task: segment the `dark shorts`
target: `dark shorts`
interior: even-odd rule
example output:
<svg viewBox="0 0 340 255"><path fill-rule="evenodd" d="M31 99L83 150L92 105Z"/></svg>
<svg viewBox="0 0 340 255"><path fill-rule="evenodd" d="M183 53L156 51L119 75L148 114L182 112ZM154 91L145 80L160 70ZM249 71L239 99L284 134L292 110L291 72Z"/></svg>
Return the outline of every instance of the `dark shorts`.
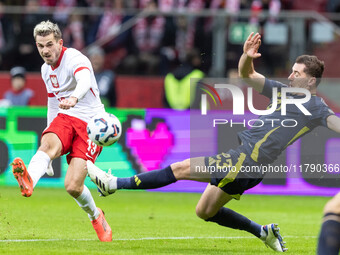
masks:
<svg viewBox="0 0 340 255"><path fill-rule="evenodd" d="M208 169L210 169L211 177L211 184L216 186L220 188L235 199L239 200L244 191L249 189L257 185L262 181L263 177L260 173L254 172L245 171L245 167L258 166L248 155L240 150L230 150L226 153L222 153L214 156L209 157L205 157L205 164Z"/></svg>

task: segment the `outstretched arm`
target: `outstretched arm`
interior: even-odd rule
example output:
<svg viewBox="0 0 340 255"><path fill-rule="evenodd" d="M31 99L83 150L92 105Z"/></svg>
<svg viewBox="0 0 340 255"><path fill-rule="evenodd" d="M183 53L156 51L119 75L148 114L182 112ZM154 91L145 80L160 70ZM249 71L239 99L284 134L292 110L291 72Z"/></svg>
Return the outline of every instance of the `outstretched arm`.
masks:
<svg viewBox="0 0 340 255"><path fill-rule="evenodd" d="M254 68L253 59L259 58L261 55L258 50L261 44L261 35L257 32L254 36L254 32L252 32L244 43L243 52L242 56L240 58L238 68L239 76L244 79L251 86L258 92L262 92L264 85L265 81L265 77L261 74L256 72Z"/></svg>
<svg viewBox="0 0 340 255"><path fill-rule="evenodd" d="M340 118L335 115L330 115L327 119L327 124L328 128L338 133L340 133Z"/></svg>

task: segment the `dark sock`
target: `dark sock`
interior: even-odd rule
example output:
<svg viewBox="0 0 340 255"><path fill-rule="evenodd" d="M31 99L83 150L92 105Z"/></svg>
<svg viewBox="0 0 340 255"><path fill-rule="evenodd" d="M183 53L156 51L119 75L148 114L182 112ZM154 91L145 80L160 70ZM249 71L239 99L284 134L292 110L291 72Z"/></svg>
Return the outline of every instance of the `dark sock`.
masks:
<svg viewBox="0 0 340 255"><path fill-rule="evenodd" d="M340 222L337 220L340 220L340 215L338 214L329 213L324 216L325 220L322 225L319 237L318 244L317 254L320 255L337 255L339 254L340 246Z"/></svg>
<svg viewBox="0 0 340 255"><path fill-rule="evenodd" d="M132 177L124 178L118 178L117 181L117 189L153 189L165 186L169 184L173 183L177 181L174 175L170 166L160 170L154 170L146 172L136 175Z"/></svg>
<svg viewBox="0 0 340 255"><path fill-rule="evenodd" d="M261 228L262 226L254 222L242 215L230 209L223 207L222 207L215 216L205 220L217 223L219 224L219 225L235 229L244 230L251 233L256 236L260 238L261 234Z"/></svg>

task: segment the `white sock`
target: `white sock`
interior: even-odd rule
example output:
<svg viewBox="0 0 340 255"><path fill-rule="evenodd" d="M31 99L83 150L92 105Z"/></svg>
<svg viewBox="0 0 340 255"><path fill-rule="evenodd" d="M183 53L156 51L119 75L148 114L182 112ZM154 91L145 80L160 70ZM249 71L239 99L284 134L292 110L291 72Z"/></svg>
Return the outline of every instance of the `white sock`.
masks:
<svg viewBox="0 0 340 255"><path fill-rule="evenodd" d="M109 191L113 191L111 190L116 191L117 189L117 178L113 178L109 183L108 185Z"/></svg>
<svg viewBox="0 0 340 255"><path fill-rule="evenodd" d="M41 151L37 151L35 155L32 158L28 166L27 170L33 181L33 187L35 187L35 186L39 180L45 173L49 163L50 163L51 160L49 156L45 152Z"/></svg>
<svg viewBox="0 0 340 255"><path fill-rule="evenodd" d="M87 213L90 220L94 220L98 218L100 214L100 213L97 207L96 206L92 196L91 193L88 188L84 185L84 188L82 194L77 198L75 198L76 201L81 208Z"/></svg>

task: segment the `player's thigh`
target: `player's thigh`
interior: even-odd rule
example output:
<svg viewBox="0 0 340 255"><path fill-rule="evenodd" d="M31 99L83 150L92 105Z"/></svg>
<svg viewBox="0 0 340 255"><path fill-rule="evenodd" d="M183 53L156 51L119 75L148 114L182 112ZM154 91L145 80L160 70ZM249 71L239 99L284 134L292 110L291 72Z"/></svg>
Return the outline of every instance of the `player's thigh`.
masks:
<svg viewBox="0 0 340 255"><path fill-rule="evenodd" d="M333 213L340 214L340 192L333 197L333 198L327 202L324 208L324 213Z"/></svg>
<svg viewBox="0 0 340 255"><path fill-rule="evenodd" d="M51 159L54 159L60 156L62 152L62 143L59 138L55 133L49 132L51 133L46 133L42 136L41 140L41 144L39 148L39 150L43 151L48 154Z"/></svg>
<svg viewBox="0 0 340 255"><path fill-rule="evenodd" d="M228 202L232 199L232 197L216 186L209 184L208 184L199 201L196 207L196 213L200 218L205 219L209 218L215 215L221 207L222 207Z"/></svg>
<svg viewBox="0 0 340 255"><path fill-rule="evenodd" d="M86 160L79 158L73 157L70 161L65 178L65 186L68 192L81 192L83 188L84 182L87 174L86 165Z"/></svg>

